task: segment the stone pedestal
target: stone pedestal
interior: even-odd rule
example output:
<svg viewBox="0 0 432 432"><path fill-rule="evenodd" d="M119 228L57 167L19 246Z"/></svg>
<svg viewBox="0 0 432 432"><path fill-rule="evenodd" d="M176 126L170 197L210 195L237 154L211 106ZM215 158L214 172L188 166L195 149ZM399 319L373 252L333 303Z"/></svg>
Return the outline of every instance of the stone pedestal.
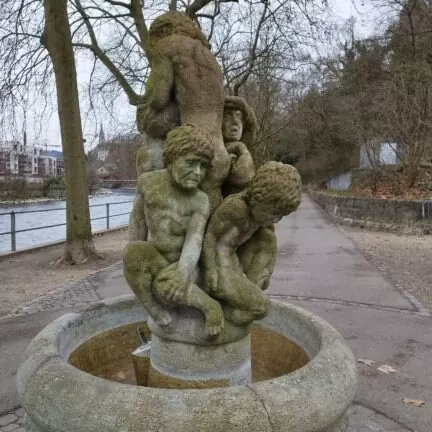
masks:
<svg viewBox="0 0 432 432"><path fill-rule="evenodd" d="M240 340L226 344L209 346L205 345L198 345L162 339L157 336L152 336L152 343L148 386L160 388L211 388L250 384L252 379L250 334Z"/></svg>
<svg viewBox="0 0 432 432"><path fill-rule="evenodd" d="M152 334L149 377L148 386L160 388L209 388L248 384L252 383L250 326L234 326L226 321L224 329L216 338L209 338L204 332L205 325L202 313L192 309L183 309L179 311L172 311L173 322L170 327L164 329L158 326L150 319L149 324Z"/></svg>

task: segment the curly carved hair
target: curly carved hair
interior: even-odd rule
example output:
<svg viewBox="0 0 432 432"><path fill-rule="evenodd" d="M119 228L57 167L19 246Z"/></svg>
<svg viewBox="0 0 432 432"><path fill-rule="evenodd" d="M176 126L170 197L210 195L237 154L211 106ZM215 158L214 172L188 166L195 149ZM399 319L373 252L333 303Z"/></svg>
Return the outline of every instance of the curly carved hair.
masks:
<svg viewBox="0 0 432 432"><path fill-rule="evenodd" d="M214 148L212 144L206 136L197 126L189 124L185 124L175 128L170 132L168 134L165 143L165 147L163 155L164 163L165 167L173 163L176 159L189 153L192 153L205 160L210 165L214 155Z"/></svg>
<svg viewBox="0 0 432 432"><path fill-rule="evenodd" d="M189 37L200 41L205 47L210 49L210 45L204 34L198 26L185 14L181 12L170 11L163 14L156 18L151 25L149 31L149 48L151 52L155 46L161 39L174 35L180 35Z"/></svg>
<svg viewBox="0 0 432 432"><path fill-rule="evenodd" d="M300 203L301 199L302 184L300 175L296 168L290 165L275 161L271 161L262 165L257 171L251 186L248 191L248 201L252 207L260 203L267 203L277 210L283 215L287 215L297 209Z"/></svg>

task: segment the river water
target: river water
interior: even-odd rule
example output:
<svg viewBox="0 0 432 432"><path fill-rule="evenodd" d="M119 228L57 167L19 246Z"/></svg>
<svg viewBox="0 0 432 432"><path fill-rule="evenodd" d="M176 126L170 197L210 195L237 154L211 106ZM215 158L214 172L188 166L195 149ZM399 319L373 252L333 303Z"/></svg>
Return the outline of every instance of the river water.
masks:
<svg viewBox="0 0 432 432"><path fill-rule="evenodd" d="M0 203L0 233L11 232L11 218L9 213L13 210L16 214L16 231L20 230L58 224L65 223L65 201L52 201L44 203L34 203L7 205ZM112 195L107 195L89 198L90 207L90 213L92 221L92 228L93 232L107 228L106 215L107 211L106 204L109 204L110 221L109 222L110 228L127 225L134 197L134 191L114 190ZM59 240L65 239L66 231L66 226L60 226L58 227L40 229L16 234L16 248L17 250ZM0 253L11 251L11 237L8 233L7 235L0 235ZM30 213L19 213L30 211Z"/></svg>

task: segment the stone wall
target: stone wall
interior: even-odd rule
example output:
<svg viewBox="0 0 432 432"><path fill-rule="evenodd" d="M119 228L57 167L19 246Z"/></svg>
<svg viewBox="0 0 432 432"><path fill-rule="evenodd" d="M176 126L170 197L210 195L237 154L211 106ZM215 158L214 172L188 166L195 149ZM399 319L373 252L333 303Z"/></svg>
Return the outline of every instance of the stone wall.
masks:
<svg viewBox="0 0 432 432"><path fill-rule="evenodd" d="M347 225L358 226L371 229L398 232L417 234L428 234L432 233L432 200L389 200L373 198L341 196L333 195L319 191L310 190L309 192L312 197L329 216L337 222Z"/></svg>

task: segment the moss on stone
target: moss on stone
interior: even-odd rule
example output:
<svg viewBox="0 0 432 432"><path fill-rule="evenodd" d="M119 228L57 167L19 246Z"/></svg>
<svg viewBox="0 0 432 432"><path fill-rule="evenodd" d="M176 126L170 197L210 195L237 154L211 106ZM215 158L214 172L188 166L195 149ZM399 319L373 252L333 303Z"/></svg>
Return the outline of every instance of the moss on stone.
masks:
<svg viewBox="0 0 432 432"><path fill-rule="evenodd" d="M212 144L204 133L196 126L188 124L185 124L172 130L168 135L165 143L165 147L163 155L165 167L171 164L180 157L190 153L201 158L210 164L214 156L214 149Z"/></svg>
<svg viewBox="0 0 432 432"><path fill-rule="evenodd" d="M291 165L281 163L281 162L270 161L266 163L258 169L256 175L248 192L248 198L249 204L253 207L264 202L269 204L282 215L286 215L297 209L300 203L302 186L300 175L296 168Z"/></svg>

